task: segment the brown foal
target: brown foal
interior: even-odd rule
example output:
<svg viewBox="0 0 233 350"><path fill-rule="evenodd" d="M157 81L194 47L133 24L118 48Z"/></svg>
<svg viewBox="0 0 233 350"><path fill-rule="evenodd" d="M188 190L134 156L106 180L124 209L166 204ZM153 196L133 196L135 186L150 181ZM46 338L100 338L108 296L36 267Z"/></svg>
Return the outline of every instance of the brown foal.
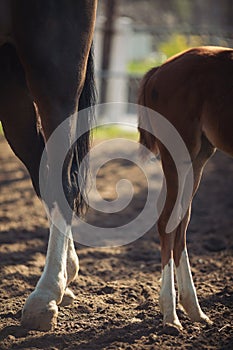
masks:
<svg viewBox="0 0 233 350"><path fill-rule="evenodd" d="M186 232L190 217L192 199L198 188L204 166L217 149L221 150L233 156L233 116L232 112L233 102L233 49L218 47L201 47L188 50L171 58L159 67L154 68L147 73L142 82L139 97L139 104L157 112L173 125L185 143L190 156L193 174L193 189L191 197L182 219L171 232L167 232L167 225L176 201L178 192L178 183L177 166L167 148L155 135L159 135L156 119L141 111L139 117L140 143L156 154L159 152L166 181L166 197L164 206L158 221L158 227L161 244L162 276L162 283L160 295L160 305L163 316L164 327L181 329L182 327L176 312L176 297L174 281L174 268L175 268L178 287L179 301L192 321L212 323L200 308L191 273L186 244ZM182 210L182 197L179 204ZM142 127L147 124L147 131ZM148 132L148 125L151 132Z"/></svg>

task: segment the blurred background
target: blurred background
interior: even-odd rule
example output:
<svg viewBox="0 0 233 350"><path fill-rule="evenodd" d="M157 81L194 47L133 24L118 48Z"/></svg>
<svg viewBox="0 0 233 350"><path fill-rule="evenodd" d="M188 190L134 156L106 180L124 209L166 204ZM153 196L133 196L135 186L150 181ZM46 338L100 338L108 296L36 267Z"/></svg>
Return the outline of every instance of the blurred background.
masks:
<svg viewBox="0 0 233 350"><path fill-rule="evenodd" d="M233 0L137 0L99 0L95 37L95 48L96 74L99 103L112 102L127 102L136 103L139 82L144 73L152 67L159 65L171 56L190 47L205 45L225 46L233 47ZM118 109L119 119L135 123L136 117L133 113L130 106L126 104Z"/></svg>

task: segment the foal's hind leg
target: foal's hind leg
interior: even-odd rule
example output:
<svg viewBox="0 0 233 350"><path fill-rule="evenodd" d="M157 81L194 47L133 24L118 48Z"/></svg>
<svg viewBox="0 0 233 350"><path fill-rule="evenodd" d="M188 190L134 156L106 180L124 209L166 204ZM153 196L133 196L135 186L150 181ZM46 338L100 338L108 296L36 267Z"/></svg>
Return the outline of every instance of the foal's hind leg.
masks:
<svg viewBox="0 0 233 350"><path fill-rule="evenodd" d="M181 171L182 166L184 170L179 172L180 179L179 186L181 186L178 192L178 179L176 170L176 166L168 151L159 143L161 157L163 169L166 181L166 199L162 213L158 221L158 228L160 237L161 245L162 275L162 283L160 295L160 307L163 314L163 322L165 329L171 332L171 328L182 328L176 312L176 296L174 280L174 261L177 272L177 278L179 290L180 301L192 319L196 321L204 320L208 323L208 318L202 311L199 305L194 285L192 279L186 248L186 231L190 216L191 202L188 210L184 208L184 197L186 188L185 185L187 178L189 168L184 167L182 163L177 165ZM193 161L194 179L194 194L197 189L199 184L202 170L204 165L208 159L213 153L214 149L203 135L202 142L192 149L199 149L198 155L194 157L191 150L191 157ZM176 223L185 213L185 215L178 227L174 228L172 232L167 233L169 219L173 216ZM174 209L177 198L179 192L178 206ZM187 210L186 215L184 210Z"/></svg>
<svg viewBox="0 0 233 350"><path fill-rule="evenodd" d="M162 277L162 281L159 300L160 308L163 315L163 320L164 332L173 333L182 328L176 312L176 294L174 280L174 260L173 253L175 234L176 230L173 230L173 232L167 233L166 228L174 206L176 201L178 184L176 176L176 170L175 165L166 149L161 145L159 145L163 169L166 181L166 199L163 210L158 221L158 230L160 238L161 248ZM164 195L165 185L161 194Z"/></svg>
<svg viewBox="0 0 233 350"><path fill-rule="evenodd" d="M188 314L192 321L211 323L211 322L201 309L198 300L195 288L192 277L189 261L186 244L186 232L189 221L190 220L191 204L185 216L177 229L176 234L174 245L174 258L176 269L176 273L178 286L179 296L179 301L180 303ZM201 148L197 156L193 161L194 183L194 189L193 196L198 188L200 182L202 171L204 166L207 161L215 151L213 147L203 135L202 140Z"/></svg>

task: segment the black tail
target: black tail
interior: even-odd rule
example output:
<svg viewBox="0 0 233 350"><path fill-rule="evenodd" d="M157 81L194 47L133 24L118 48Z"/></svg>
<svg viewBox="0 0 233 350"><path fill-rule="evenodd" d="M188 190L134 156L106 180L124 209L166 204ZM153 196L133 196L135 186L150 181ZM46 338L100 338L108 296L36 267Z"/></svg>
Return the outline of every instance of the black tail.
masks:
<svg viewBox="0 0 233 350"><path fill-rule="evenodd" d="M94 107L96 100L96 91L94 75L94 63L93 44L89 54L87 65L86 76L84 85L79 101L79 111L86 109L85 114L80 119L78 116L77 128L83 130L88 130L84 134L79 137L73 147L72 154L73 152L73 159L71 169L71 180L73 192L74 204L74 210L78 215L82 215L87 207L87 200L85 194L85 188L89 166L88 161L88 155L90 147L91 131L94 118ZM83 160L83 162L80 169L80 165Z"/></svg>

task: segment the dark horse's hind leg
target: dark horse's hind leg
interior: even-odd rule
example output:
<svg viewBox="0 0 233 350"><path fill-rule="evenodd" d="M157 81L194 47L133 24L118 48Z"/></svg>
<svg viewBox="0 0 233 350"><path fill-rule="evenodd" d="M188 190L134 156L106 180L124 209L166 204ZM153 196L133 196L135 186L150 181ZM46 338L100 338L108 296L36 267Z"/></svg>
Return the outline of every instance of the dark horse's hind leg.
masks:
<svg viewBox="0 0 233 350"><path fill-rule="evenodd" d="M14 152L26 166L30 174L37 195L39 195L39 168L40 160L44 147L44 141L42 136L37 127L37 121L35 108L25 81L24 72L15 50L12 46L7 44L0 48L0 119L1 119L5 135L10 145Z"/></svg>
<svg viewBox="0 0 233 350"><path fill-rule="evenodd" d="M16 49L12 46L7 44L0 48L0 118L2 122L4 133L12 149L17 156L26 166L30 174L37 195L39 195L39 168L41 156L44 149L44 140L38 128L38 122L35 108L30 91L27 85L23 68L17 56ZM60 304L66 305L72 302L75 298L73 292L66 286L76 277L78 270L78 258L75 251L73 241L70 239L67 240L67 261L64 262L67 266L65 289L62 293L62 298ZM49 306L47 312L49 315L46 321L46 311L41 311L42 323L39 316L35 315L37 308L42 306L44 309L43 300L37 300L38 305L34 306L33 309L29 307L30 314L32 318L27 322L24 321L24 325L32 328L49 329L55 321L51 321L53 315L57 316L57 304Z"/></svg>
<svg viewBox="0 0 233 350"><path fill-rule="evenodd" d="M67 214L62 205L61 192L64 192L72 209L74 208L75 194L75 189L73 178L77 178L78 165L73 172L74 159L78 156L71 151L68 155L68 160L63 167L63 190L58 190L61 179L58 174L62 167L60 162L64 149L72 149L76 127L77 118L71 118L65 127L57 128L64 120L78 111L80 96L87 80L86 75L89 60L88 59L93 35L96 4L96 0L70 1L60 1L56 7L54 1L36 1L30 2L21 0L21 2L14 1L13 15L13 28L18 55L23 64L29 90L38 108L46 143L48 170L45 186L49 199L43 197L50 220L50 234L44 271L38 282L34 291L29 295L23 308L22 319L22 325L33 329L50 330L56 323L59 305L72 301L73 296L67 286L76 276L78 271L78 262L72 238L71 228L72 210ZM49 141L55 130L59 134L58 143L51 145Z"/></svg>

